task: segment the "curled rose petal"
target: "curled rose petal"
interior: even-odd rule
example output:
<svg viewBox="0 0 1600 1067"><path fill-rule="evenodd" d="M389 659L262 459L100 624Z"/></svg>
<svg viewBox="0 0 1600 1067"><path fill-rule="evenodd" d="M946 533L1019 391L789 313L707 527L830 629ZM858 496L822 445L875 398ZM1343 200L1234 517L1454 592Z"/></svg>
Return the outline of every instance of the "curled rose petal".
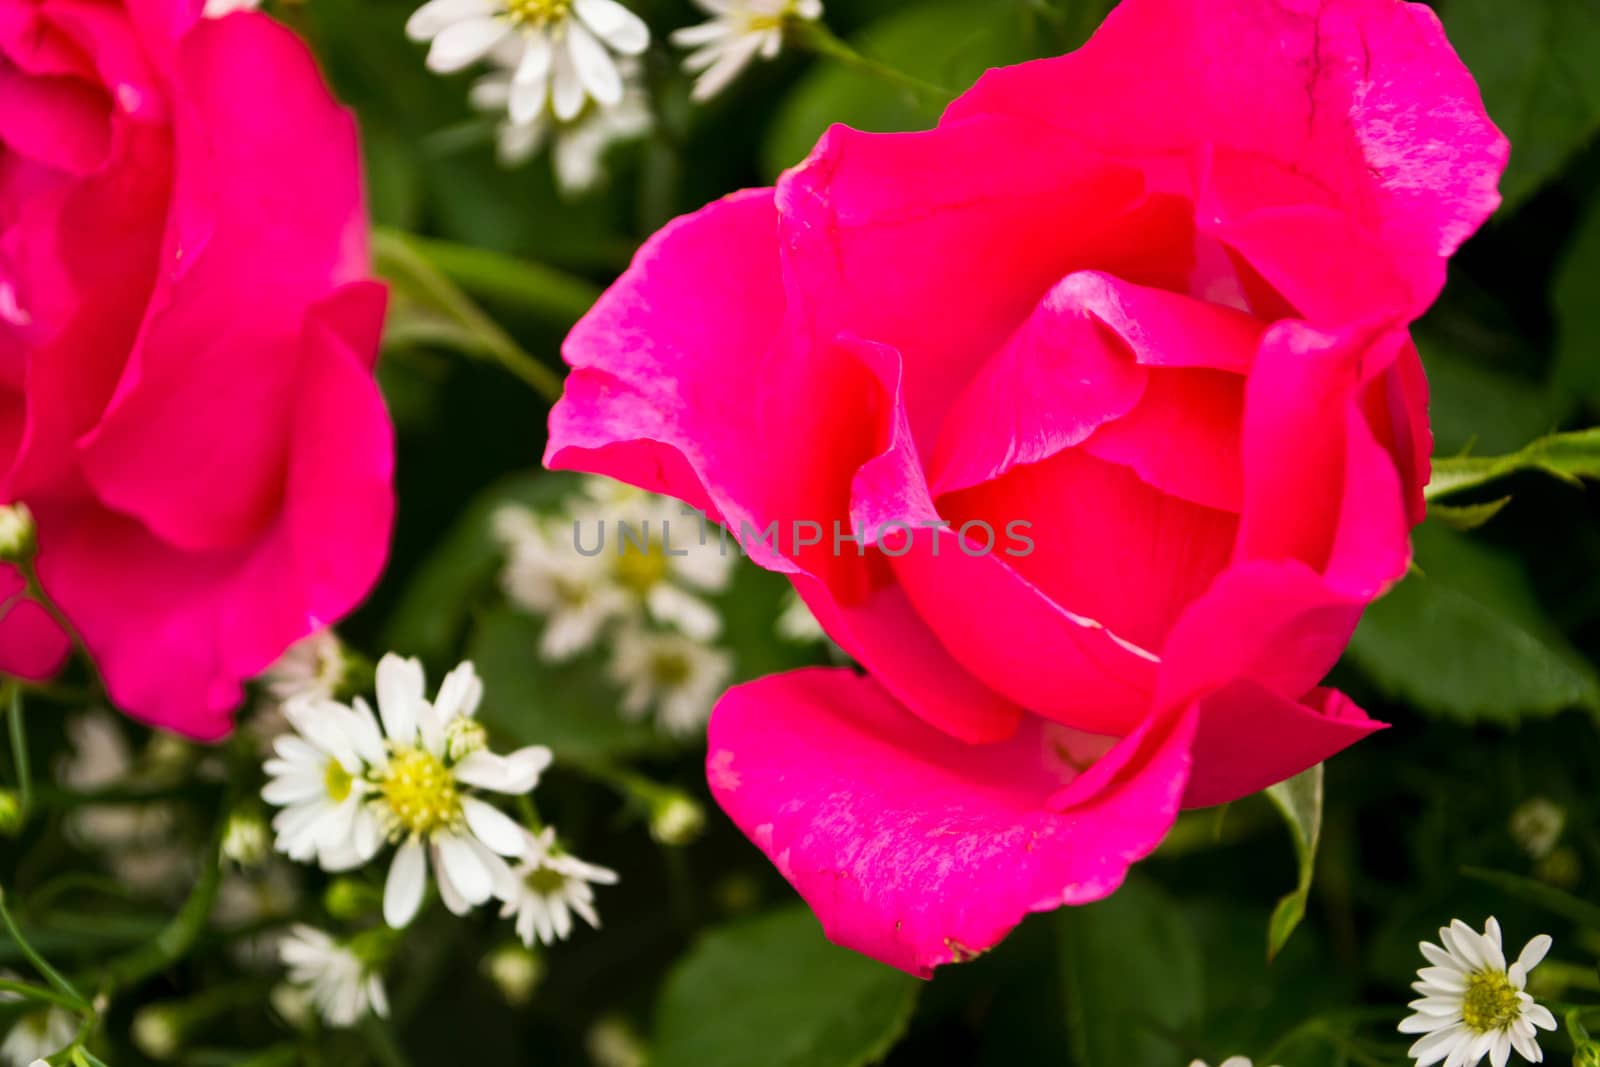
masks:
<svg viewBox="0 0 1600 1067"><path fill-rule="evenodd" d="M1065 812L1052 805L1077 774L1075 751L1094 752L1094 739L1036 720L1005 743L972 746L953 740L909 714L870 680L843 670L818 669L776 676L731 690L717 707L711 723L708 776L718 801L813 907L830 939L918 975L989 949L1028 913L1101 898L1120 886L1128 866L1154 848L1175 819L1187 767L1192 715L1170 718L1136 760Z"/></svg>

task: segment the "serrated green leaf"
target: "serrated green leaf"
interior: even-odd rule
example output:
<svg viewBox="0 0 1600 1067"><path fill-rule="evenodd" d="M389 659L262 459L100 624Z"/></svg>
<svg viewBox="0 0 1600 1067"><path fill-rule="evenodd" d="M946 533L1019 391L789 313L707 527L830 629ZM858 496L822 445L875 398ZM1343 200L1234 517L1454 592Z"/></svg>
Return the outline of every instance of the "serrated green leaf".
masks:
<svg viewBox="0 0 1600 1067"><path fill-rule="evenodd" d="M1324 797L1324 765L1320 763L1305 772L1268 788L1265 793L1283 816L1290 829L1298 866L1298 877L1295 889L1279 900L1269 923L1268 958L1275 958L1304 917L1306 905L1313 879L1317 849L1320 838Z"/></svg>
<svg viewBox="0 0 1600 1067"><path fill-rule="evenodd" d="M1600 679L1544 615L1519 561L1437 524L1425 524L1415 535L1417 558L1422 573L1409 577L1369 608L1351 643L1349 658L1391 696L1409 701L1423 711L1465 723L1492 722L1509 725L1528 715L1548 715L1571 707L1600 708Z"/></svg>
<svg viewBox="0 0 1600 1067"><path fill-rule="evenodd" d="M1561 171L1568 161L1600 128L1600 66L1594 59L1600 52L1600 7L1591 0L1547 0L1509 5L1491 0L1448 0L1441 11L1450 38L1477 80L1489 113L1514 146L1500 189L1510 209Z"/></svg>
<svg viewBox="0 0 1600 1067"><path fill-rule="evenodd" d="M1134 877L1108 899L1082 907L1066 907L1055 913L1073 1067L1125 1067L1129 1064L1159 1064L1188 1062L1173 1037L1200 1019L1203 1006L1203 960L1198 941L1176 904L1153 883Z"/></svg>
<svg viewBox="0 0 1600 1067"><path fill-rule="evenodd" d="M680 961L668 977L656 1009L656 1033L650 1063L655 1067L862 1067L882 1059L907 1028L921 984L909 976L827 942L811 912L798 906L727 925L708 934Z"/></svg>
<svg viewBox="0 0 1600 1067"><path fill-rule="evenodd" d="M561 664L544 663L537 653L543 622L505 607L488 612L476 625L467 652L484 683L485 695L479 717L486 725L519 744L539 744L549 746L558 758L576 762L661 749L666 744L647 722L625 720L620 713L620 695L607 681L603 659L598 652Z"/></svg>
<svg viewBox="0 0 1600 1067"><path fill-rule="evenodd" d="M1473 456L1434 458L1432 478L1426 490L1427 500L1432 501L1450 494L1478 487L1516 473L1538 471L1571 482L1586 478L1600 478L1600 427L1571 432L1552 434L1534 441L1513 454L1493 457Z"/></svg>
<svg viewBox="0 0 1600 1067"><path fill-rule="evenodd" d="M1512 500L1512 496L1506 496L1497 499L1477 504L1458 506L1431 503L1428 508L1428 517L1444 523L1453 529L1464 532L1479 528L1487 523L1502 511Z"/></svg>

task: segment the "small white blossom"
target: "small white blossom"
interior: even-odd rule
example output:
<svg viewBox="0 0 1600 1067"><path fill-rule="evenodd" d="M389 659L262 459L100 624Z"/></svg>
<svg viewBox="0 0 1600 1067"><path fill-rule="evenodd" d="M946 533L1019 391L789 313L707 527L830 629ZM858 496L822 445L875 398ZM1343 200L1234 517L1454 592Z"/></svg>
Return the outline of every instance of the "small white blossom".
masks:
<svg viewBox="0 0 1600 1067"><path fill-rule="evenodd" d="M294 730L274 741L274 757L264 765L270 779L262 791L263 800L282 809L273 819L277 849L300 863L316 862L329 871L349 870L369 861L381 847L384 835L377 814L367 803L375 788L367 779L368 759L382 753L382 739L371 712L362 701L352 708L325 699L304 697L291 700L283 709Z"/></svg>
<svg viewBox="0 0 1600 1067"><path fill-rule="evenodd" d="M653 128L654 116L639 78L637 64L629 60L620 65L624 81L624 95L614 107L586 106L576 117L563 121L548 106L532 115L512 117L509 106L515 91L514 71L494 71L480 79L471 90L470 99L476 109L503 116L498 127L498 156L503 166L516 167L528 162L549 142L554 175L561 192L575 198L599 188L605 179L604 160L612 146L641 138Z"/></svg>
<svg viewBox="0 0 1600 1067"><path fill-rule="evenodd" d="M395 928L406 926L420 907L431 863L444 904L458 916L485 902L508 884L510 873L502 857L521 857L526 833L516 822L475 794L477 789L511 796L530 793L553 758L548 748L532 745L502 757L480 747L452 746L451 740L470 728L484 689L471 664L465 662L444 679L434 702L426 700L424 673L419 662L389 655L377 667L377 696L387 744L371 758L372 802L391 840L400 843L387 879L383 908L386 921Z"/></svg>
<svg viewBox="0 0 1600 1067"><path fill-rule="evenodd" d="M0 1065L7 1067L27 1067L70 1046L76 1037L78 1026L72 1015L58 1008L49 1008L24 1015L13 1024L0 1046Z"/></svg>
<svg viewBox="0 0 1600 1067"><path fill-rule="evenodd" d="M775 58L782 49L785 26L792 21L817 21L823 14L822 0L694 0L697 6L712 17L708 21L674 31L671 35L673 44L692 50L683 63L686 71L698 75L692 96L697 101L707 101L728 85L758 56L767 60Z"/></svg>
<svg viewBox="0 0 1600 1067"><path fill-rule="evenodd" d="M405 27L412 40L432 42L426 65L437 73L451 73L487 58L514 73L507 105L512 122L525 123L549 106L557 118L565 122L577 118L589 98L606 107L614 107L624 99L624 83L617 57L642 55L650 43L647 24L616 0L430 0L413 14Z"/></svg>
<svg viewBox="0 0 1600 1067"><path fill-rule="evenodd" d="M1218 1067L1253 1067L1252 1061L1248 1057L1240 1056L1232 1056L1220 1063ZM1209 1067L1204 1061L1196 1059L1188 1067Z"/></svg>
<svg viewBox="0 0 1600 1067"><path fill-rule="evenodd" d="M331 629L323 629L295 643L260 678L269 695L280 704L299 698L333 699L349 674L349 660L343 645Z"/></svg>
<svg viewBox="0 0 1600 1067"><path fill-rule="evenodd" d="M619 880L615 872L583 861L561 850L556 842L553 828L547 828L537 835L523 831L526 840L522 860L513 872L514 882L500 898L503 903L501 917L515 917L516 932L525 945L532 947L536 939L548 945L567 938L572 930L574 912L595 929L601 925L594 904L592 885L612 885Z"/></svg>
<svg viewBox="0 0 1600 1067"><path fill-rule="evenodd" d="M1554 850L1565 828L1566 814L1563 808L1545 797L1534 797L1524 802L1515 809L1509 821L1509 830L1516 843L1534 860L1544 859Z"/></svg>
<svg viewBox="0 0 1600 1067"><path fill-rule="evenodd" d="M345 1028L352 1026L370 1011L381 1018L388 1015L387 995L379 969L349 945L336 942L324 932L305 925L296 925L280 945L281 959L288 970L290 983L308 992L319 1015L331 1026Z"/></svg>
<svg viewBox="0 0 1600 1067"><path fill-rule="evenodd" d="M689 736L703 726L732 675L734 666L730 654L679 634L655 632L632 627L618 635L609 669L612 680L623 689L621 710L626 717L639 719L654 710L660 727L673 736Z"/></svg>
<svg viewBox="0 0 1600 1067"><path fill-rule="evenodd" d="M1537 1063L1543 1059L1534 1028L1556 1029L1554 1016L1524 991L1528 973L1543 959L1553 941L1543 933L1531 939L1508 969L1498 922L1490 917L1481 935L1458 919L1440 930L1440 944L1421 942L1420 949L1430 965L1419 970L1414 989L1423 996L1408 1005L1415 1013L1398 1024L1401 1033L1422 1035L1407 1052L1422 1067L1444 1060L1446 1067L1472 1067L1488 1055L1494 1067L1505 1067L1513 1048L1525 1061Z"/></svg>
<svg viewBox="0 0 1600 1067"><path fill-rule="evenodd" d="M505 507L494 516L495 533L506 548L508 559L501 577L502 588L512 603L547 620L539 648L540 658L552 662L564 661L594 646L607 623L626 614L629 604L627 593L612 581L610 562L602 555L582 555L573 548L569 530L565 541L560 533L552 533L536 515L521 507Z"/></svg>
<svg viewBox="0 0 1600 1067"><path fill-rule="evenodd" d="M721 633L722 618L706 597L726 590L735 561L719 530L698 514L667 498L622 487L606 479L590 479L582 496L569 503L564 519L545 521L522 507L506 507L495 516L495 531L507 550L508 562L501 579L509 600L528 611L549 618L541 644L541 657L557 662L594 646L608 624L648 619L705 642Z"/></svg>

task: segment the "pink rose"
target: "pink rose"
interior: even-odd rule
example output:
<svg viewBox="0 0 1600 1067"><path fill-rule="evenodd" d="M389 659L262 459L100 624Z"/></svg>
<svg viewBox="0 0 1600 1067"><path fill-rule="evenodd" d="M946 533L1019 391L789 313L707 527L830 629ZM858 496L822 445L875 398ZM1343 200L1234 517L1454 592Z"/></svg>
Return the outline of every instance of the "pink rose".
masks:
<svg viewBox="0 0 1600 1067"><path fill-rule="evenodd" d="M0 502L25 501L38 519L40 583L83 640L116 703L143 720L207 740L226 733L244 681L270 664L289 644L348 612L374 582L385 556L392 515L392 432L372 376L385 300L384 288L370 280L355 124L331 97L307 49L288 31L256 13L202 21L199 0L0 0ZM20 578L0 571L0 669L37 678L59 665L66 641L37 607L16 597Z"/></svg>
<svg viewBox="0 0 1600 1067"><path fill-rule="evenodd" d="M1105 897L1163 837L1180 807L1228 802L1310 767L1380 727L1343 695L1317 686L1341 653L1365 605L1404 574L1430 468L1425 379L1406 327L1439 293L1449 255L1494 209L1507 146L1428 8L1395 0L1124 0L1087 47L1065 57L989 72L930 132L879 136L836 127L776 188L735 194L665 228L568 339L573 371L552 419L548 466L596 471L689 501L729 525L758 564L787 573L827 630L868 671L807 670L745 684L724 696L710 723L709 777L718 801L808 900L832 939L919 975L992 946L1027 913ZM798 548L788 529L797 520L862 532L874 545L862 559L849 542ZM1005 536L1018 521L1033 550Z"/></svg>

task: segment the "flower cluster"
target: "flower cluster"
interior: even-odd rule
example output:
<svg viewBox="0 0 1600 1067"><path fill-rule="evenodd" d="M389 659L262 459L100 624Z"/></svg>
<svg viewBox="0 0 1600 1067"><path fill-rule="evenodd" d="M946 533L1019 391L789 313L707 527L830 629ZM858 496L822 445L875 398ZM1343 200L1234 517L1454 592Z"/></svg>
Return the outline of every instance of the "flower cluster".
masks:
<svg viewBox="0 0 1600 1067"><path fill-rule="evenodd" d="M527 945L569 937L574 913L598 927L591 885L615 883L615 873L579 860L562 850L552 828L531 831L492 803L490 797L526 797L553 759L549 749L531 745L502 756L489 748L487 730L475 719L484 688L471 663L463 663L447 675L430 701L421 663L390 654L376 668L376 712L359 696L347 705L319 696L294 696L283 709L291 730L275 740L262 798L280 809L273 820L276 848L295 860L338 873L364 867L393 845L382 895L382 915L389 930L405 929L421 910L431 884L450 913L462 915L495 900ZM281 953L295 984L309 989L313 1003L328 1022L345 1026L370 1009L381 1014L385 1003L380 973L393 943L387 931L369 931L344 942L303 927L282 943Z"/></svg>
<svg viewBox="0 0 1600 1067"><path fill-rule="evenodd" d="M482 62L490 68L471 88L473 107L499 117L499 156L506 166L524 163L550 142L557 183L568 193L584 193L600 183L603 157L611 145L640 138L654 127L654 110L641 74L640 56L648 49L652 35L644 21L617 0L428 0L408 21L406 30L413 40L430 44L426 65L437 73L452 73ZM756 58L776 58L789 25L821 19L821 0L694 0L710 19L672 33L672 43L689 50L683 68L696 77L692 97L702 102L717 94Z"/></svg>
<svg viewBox="0 0 1600 1067"><path fill-rule="evenodd" d="M607 673L620 692L622 713L635 718L654 712L663 730L684 737L700 728L732 674L731 655L712 644L723 630L722 618L708 598L727 589L736 555L704 517L663 497L627 489L605 479L587 479L581 492L565 503L558 516L543 516L518 505L502 508L495 517L495 530L508 556L500 581L509 600L520 609L546 620L538 654L549 662L562 662L605 643L611 650Z"/></svg>

